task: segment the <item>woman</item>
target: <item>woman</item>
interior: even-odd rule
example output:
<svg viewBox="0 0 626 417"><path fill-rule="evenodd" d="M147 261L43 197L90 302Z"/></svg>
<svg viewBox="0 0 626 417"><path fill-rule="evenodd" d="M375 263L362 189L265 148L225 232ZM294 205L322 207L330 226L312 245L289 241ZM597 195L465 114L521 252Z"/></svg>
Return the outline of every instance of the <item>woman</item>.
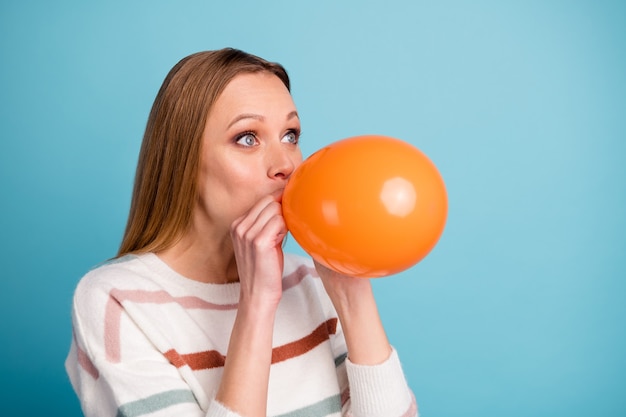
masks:
<svg viewBox="0 0 626 417"><path fill-rule="evenodd" d="M315 416L417 416L414 398L408 388L395 350L390 346L379 317L369 280L341 276L302 257L284 254L281 247L287 232L281 213L281 195L286 183L302 159L299 147L300 121L290 93L289 77L282 66L234 49L196 53L183 59L168 73L151 110L141 148L127 228L117 258L90 271L77 286L73 308L74 340L65 365L86 416Z"/></svg>

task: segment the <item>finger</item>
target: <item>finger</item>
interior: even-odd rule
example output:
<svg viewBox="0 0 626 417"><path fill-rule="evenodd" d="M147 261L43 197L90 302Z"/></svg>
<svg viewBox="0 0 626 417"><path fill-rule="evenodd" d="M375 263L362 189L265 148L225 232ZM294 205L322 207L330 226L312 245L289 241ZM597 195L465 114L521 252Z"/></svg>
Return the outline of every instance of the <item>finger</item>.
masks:
<svg viewBox="0 0 626 417"><path fill-rule="evenodd" d="M281 245L287 233L287 228L282 216L279 212L268 218L267 221L257 223L258 225L262 225L262 227L256 235L255 239L258 245L270 247L275 247Z"/></svg>
<svg viewBox="0 0 626 417"><path fill-rule="evenodd" d="M264 208L274 200L271 196L265 196L258 201L245 213L234 221L231 225L231 231L234 231L236 229L247 230L250 228L251 224L255 222L258 216Z"/></svg>
<svg viewBox="0 0 626 417"><path fill-rule="evenodd" d="M237 239L241 239L245 241L250 242L255 239L258 234L260 234L270 220L275 217L278 219L278 228L277 233L279 233L286 227L282 218L281 205L274 201L269 201L264 207L263 205L264 201L259 205L261 209L259 212L257 207L240 221L239 223L235 225L232 231Z"/></svg>
<svg viewBox="0 0 626 417"><path fill-rule="evenodd" d="M286 233L286 226L282 217L280 205L274 202L269 204L259 213L257 217L247 230L239 230L239 237L243 238L249 244L253 244L260 247L274 246L277 240L282 241L282 235Z"/></svg>

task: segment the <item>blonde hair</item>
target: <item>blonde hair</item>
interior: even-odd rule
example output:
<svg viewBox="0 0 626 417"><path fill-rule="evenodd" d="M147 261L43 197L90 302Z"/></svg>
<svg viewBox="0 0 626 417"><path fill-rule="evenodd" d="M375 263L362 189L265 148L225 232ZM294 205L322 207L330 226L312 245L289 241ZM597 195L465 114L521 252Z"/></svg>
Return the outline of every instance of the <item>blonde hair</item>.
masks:
<svg viewBox="0 0 626 417"><path fill-rule="evenodd" d="M193 206L197 198L197 184L202 135L207 117L217 99L228 83L237 75L243 73L268 72L277 76L290 90L290 82L286 70L280 65L236 49L227 48L219 50L195 53L182 59L168 73L154 101L147 123L139 155L129 215L124 235L117 256L133 253L156 252L171 247L191 224Z"/></svg>

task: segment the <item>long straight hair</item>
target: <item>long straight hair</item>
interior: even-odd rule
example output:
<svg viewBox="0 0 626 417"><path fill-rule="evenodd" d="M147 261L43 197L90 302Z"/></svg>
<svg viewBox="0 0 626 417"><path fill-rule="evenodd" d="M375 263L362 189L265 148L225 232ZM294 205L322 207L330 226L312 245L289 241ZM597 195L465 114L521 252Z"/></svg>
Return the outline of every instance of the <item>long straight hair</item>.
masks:
<svg viewBox="0 0 626 417"><path fill-rule="evenodd" d="M236 49L227 48L219 50L195 53L180 60L168 73L154 101L147 123L139 155L129 215L124 235L117 256L134 253L157 252L173 246L191 224L193 207L197 199L197 185L203 133L207 117L217 99L229 82L238 74L247 73L268 72L277 76L290 91L290 82L286 70L280 65Z"/></svg>

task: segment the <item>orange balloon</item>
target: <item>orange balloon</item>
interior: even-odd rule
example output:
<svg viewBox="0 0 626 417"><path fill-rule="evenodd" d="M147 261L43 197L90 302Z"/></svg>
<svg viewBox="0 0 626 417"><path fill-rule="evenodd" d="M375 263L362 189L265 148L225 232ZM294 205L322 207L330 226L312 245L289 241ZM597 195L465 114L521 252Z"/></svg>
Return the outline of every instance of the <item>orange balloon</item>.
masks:
<svg viewBox="0 0 626 417"><path fill-rule="evenodd" d="M345 275L372 278L392 275L413 266L425 257L437 243L443 231L447 216L447 196L443 179L434 164L417 148L401 140L385 136L367 135L344 139L331 144L314 153L296 169L286 187L282 199L284 220L293 237L310 256L327 267Z"/></svg>

